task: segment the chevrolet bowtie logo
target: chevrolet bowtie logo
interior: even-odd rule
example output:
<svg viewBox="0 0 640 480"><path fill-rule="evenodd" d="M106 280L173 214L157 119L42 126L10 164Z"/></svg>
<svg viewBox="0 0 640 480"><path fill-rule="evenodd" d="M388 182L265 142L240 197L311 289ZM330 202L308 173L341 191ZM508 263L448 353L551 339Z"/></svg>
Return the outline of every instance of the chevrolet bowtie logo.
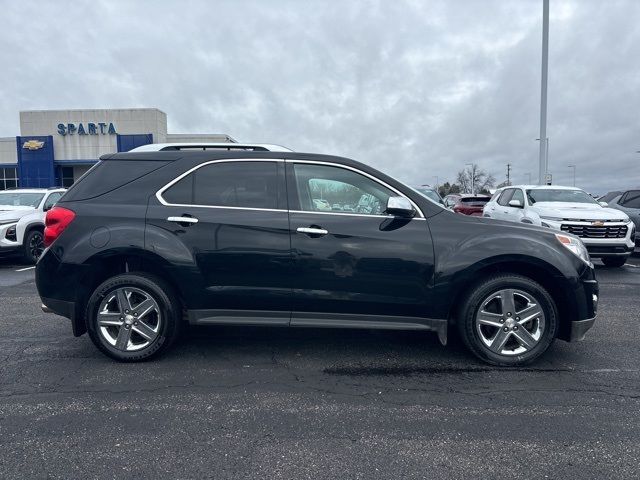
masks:
<svg viewBox="0 0 640 480"><path fill-rule="evenodd" d="M592 226L600 227L604 226L604 222L602 221L594 221L593 223L592 221Z"/></svg>
<svg viewBox="0 0 640 480"><path fill-rule="evenodd" d="M30 150L36 150L40 149L44 146L44 142L42 141L34 140L30 140L25 142L24 141L23 148Z"/></svg>

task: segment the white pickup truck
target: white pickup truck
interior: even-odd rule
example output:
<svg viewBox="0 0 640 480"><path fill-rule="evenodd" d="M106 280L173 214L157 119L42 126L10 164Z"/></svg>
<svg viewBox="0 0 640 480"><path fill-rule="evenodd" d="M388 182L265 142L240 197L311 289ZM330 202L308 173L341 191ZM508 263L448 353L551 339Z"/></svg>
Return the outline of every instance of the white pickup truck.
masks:
<svg viewBox="0 0 640 480"><path fill-rule="evenodd" d="M586 246L591 257L601 259L606 266L621 267L634 250L635 225L625 213L615 209L606 207L606 203L599 203L580 188L555 186L510 186L497 190L483 209L483 216L503 220L538 225L558 230L578 236Z"/></svg>
<svg viewBox="0 0 640 480"><path fill-rule="evenodd" d="M12 252L22 253L27 262L35 263L44 249L43 236L45 214L60 198L66 190L58 187L53 189L20 189L0 191L0 254Z"/></svg>

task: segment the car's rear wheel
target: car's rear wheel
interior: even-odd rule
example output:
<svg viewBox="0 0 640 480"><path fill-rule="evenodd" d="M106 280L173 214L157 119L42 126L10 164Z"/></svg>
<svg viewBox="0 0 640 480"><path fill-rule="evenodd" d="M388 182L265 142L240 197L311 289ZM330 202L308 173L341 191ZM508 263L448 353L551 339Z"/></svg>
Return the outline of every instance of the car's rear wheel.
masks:
<svg viewBox="0 0 640 480"><path fill-rule="evenodd" d="M558 328L557 310L554 301L546 290L539 284L525 277L517 275L496 275L472 288L462 305L458 322L458 327L463 340L469 349L482 360L491 364L503 366L518 366L532 362L545 352L554 339Z"/></svg>
<svg viewBox="0 0 640 480"><path fill-rule="evenodd" d="M115 276L104 282L95 289L88 303L86 317L88 332L94 344L105 354L120 361L136 361L145 360L158 355L170 347L179 334L181 323L181 312L180 303L171 287L157 277L142 273L129 273Z"/></svg>
<svg viewBox="0 0 640 480"><path fill-rule="evenodd" d="M617 257L604 257L601 259L604 265L608 267L622 267L626 262L628 258L628 257L624 256L620 257L615 256Z"/></svg>
<svg viewBox="0 0 640 480"><path fill-rule="evenodd" d="M38 259L42 253L44 249L44 238L43 233L39 230L30 230L26 235L24 239L23 246L24 249L23 254L25 261L29 263L36 263Z"/></svg>

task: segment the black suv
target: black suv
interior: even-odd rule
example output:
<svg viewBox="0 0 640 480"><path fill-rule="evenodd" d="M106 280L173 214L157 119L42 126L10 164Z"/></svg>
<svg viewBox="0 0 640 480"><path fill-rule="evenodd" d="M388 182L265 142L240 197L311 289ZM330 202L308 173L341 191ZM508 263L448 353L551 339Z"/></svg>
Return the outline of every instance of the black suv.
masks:
<svg viewBox="0 0 640 480"><path fill-rule="evenodd" d="M87 333L103 353L122 361L138 361L161 353L173 343L185 323L195 324L423 330L435 331L443 345L454 326L470 350L484 361L500 365L519 365L538 358L556 337L569 341L580 340L594 323L599 288L585 247L577 237L536 227L454 214L403 184L361 163L338 157L288 152L246 152L176 151L106 155L62 197L46 218L45 244L49 245L37 263L36 280L44 309L70 318L75 336ZM353 211L363 194L371 198L367 214Z"/></svg>

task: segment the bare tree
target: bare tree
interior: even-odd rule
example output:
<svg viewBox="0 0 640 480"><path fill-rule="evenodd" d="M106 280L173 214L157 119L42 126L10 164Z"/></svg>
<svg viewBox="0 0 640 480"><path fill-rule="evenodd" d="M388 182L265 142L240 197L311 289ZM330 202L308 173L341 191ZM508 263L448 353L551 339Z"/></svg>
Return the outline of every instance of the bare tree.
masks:
<svg viewBox="0 0 640 480"><path fill-rule="evenodd" d="M471 164L473 165L458 172L456 182L460 187L461 191L467 193L488 192L490 188L493 188L495 184L495 178L484 170L479 168L477 164Z"/></svg>

